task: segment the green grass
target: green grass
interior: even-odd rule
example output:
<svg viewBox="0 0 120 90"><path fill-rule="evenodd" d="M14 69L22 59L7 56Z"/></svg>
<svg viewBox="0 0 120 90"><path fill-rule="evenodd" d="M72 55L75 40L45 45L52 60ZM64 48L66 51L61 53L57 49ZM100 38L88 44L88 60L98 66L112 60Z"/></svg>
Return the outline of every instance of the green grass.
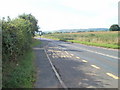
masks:
<svg viewBox="0 0 120 90"><path fill-rule="evenodd" d="M35 67L35 62L34 64L35 56L33 51L32 49L28 51L21 57L16 61L12 62L4 62L3 65L3 76L2 78L3 80L2 85L3 83L2 87L5 88L32 88L36 78L35 75L36 74ZM33 40L33 42L32 46L35 46L41 43L40 42L39 40Z"/></svg>
<svg viewBox="0 0 120 90"><path fill-rule="evenodd" d="M34 85L32 84L34 80L34 63L33 65L34 61L33 62L34 58L34 54L32 50L31 50L25 54L23 55L25 56L21 57L20 61L19 59L17 63L13 62L8 62L4 63L4 66L3 71L4 69L3 76L3 88L30 88Z"/></svg>
<svg viewBox="0 0 120 90"><path fill-rule="evenodd" d="M120 48L120 46L112 44L108 44L100 43L95 43L83 41L71 40L66 40L69 42L79 43L82 44L94 46L98 46L103 47L116 49Z"/></svg>
<svg viewBox="0 0 120 90"><path fill-rule="evenodd" d="M41 44L40 40L36 39L33 38L33 42L31 46L33 47L38 45Z"/></svg>

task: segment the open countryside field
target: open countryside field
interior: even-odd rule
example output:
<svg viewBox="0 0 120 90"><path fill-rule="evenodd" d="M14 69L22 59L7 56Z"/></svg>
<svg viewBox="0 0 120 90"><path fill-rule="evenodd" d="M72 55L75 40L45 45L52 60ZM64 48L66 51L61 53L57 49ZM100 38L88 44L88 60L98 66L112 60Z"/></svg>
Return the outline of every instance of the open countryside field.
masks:
<svg viewBox="0 0 120 90"><path fill-rule="evenodd" d="M101 31L97 32L86 32L72 33L55 33L43 35L43 37L53 39L57 39L62 41L66 41L78 43L90 45L99 46L109 48L113 48L115 49L120 48L119 43L118 45L119 40L118 38L120 37L119 35L119 31Z"/></svg>

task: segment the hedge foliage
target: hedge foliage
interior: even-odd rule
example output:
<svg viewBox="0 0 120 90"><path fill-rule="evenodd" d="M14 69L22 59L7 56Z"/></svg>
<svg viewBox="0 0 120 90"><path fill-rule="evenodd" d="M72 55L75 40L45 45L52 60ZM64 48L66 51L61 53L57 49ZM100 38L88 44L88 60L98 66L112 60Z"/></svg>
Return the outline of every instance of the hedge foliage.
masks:
<svg viewBox="0 0 120 90"><path fill-rule="evenodd" d="M18 57L22 55L28 50L31 48L32 38L35 34L35 31L38 31L39 26L38 28L37 23L38 22L35 18L35 17L30 14L25 14L21 15L17 18L11 20L8 16L7 20L3 19L2 22L2 48L3 61L10 60L14 61L17 60Z"/></svg>

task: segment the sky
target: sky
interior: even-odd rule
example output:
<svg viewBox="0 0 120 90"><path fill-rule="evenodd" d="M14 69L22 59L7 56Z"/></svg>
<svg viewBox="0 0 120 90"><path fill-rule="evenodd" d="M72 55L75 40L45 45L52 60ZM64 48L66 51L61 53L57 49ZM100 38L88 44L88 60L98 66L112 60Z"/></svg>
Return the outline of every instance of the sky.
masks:
<svg viewBox="0 0 120 90"><path fill-rule="evenodd" d="M9 16L12 18L14 18L24 13L28 14L30 13L34 16L35 16L38 21L38 25L41 27L40 30L45 31L50 31L64 29L77 29L96 28L108 28L113 24L118 24L118 4L119 0L1 0L0 3L1 3L0 8L0 18Z"/></svg>

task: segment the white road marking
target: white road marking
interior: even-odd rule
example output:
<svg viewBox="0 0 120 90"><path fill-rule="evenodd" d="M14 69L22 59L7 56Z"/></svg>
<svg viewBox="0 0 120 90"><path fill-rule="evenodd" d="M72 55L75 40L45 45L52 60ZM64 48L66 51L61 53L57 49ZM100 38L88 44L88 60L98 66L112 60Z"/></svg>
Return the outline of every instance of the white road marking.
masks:
<svg viewBox="0 0 120 90"><path fill-rule="evenodd" d="M69 58L72 58L70 57L72 56L68 55Z"/></svg>
<svg viewBox="0 0 120 90"><path fill-rule="evenodd" d="M65 53L69 54L66 50Z"/></svg>
<svg viewBox="0 0 120 90"><path fill-rule="evenodd" d="M82 62L86 62L85 63L89 61L83 60L82 61Z"/></svg>
<svg viewBox="0 0 120 90"><path fill-rule="evenodd" d="M64 57L66 57L65 54Z"/></svg>
<svg viewBox="0 0 120 90"><path fill-rule="evenodd" d="M51 61L45 49L44 50L46 55L50 63L52 68L55 73L56 76L64 89L68 90L66 85L65 85L57 71Z"/></svg>
<svg viewBox="0 0 120 90"><path fill-rule="evenodd" d="M71 56L74 56L72 53Z"/></svg>
<svg viewBox="0 0 120 90"><path fill-rule="evenodd" d="M56 58L54 56L51 57Z"/></svg>
<svg viewBox="0 0 120 90"><path fill-rule="evenodd" d="M93 67L97 69L99 69L101 68L95 65L90 65Z"/></svg>
<svg viewBox="0 0 120 90"><path fill-rule="evenodd" d="M62 52L60 51L55 51L54 49L54 52Z"/></svg>
<svg viewBox="0 0 120 90"><path fill-rule="evenodd" d="M118 58L118 57L106 54L94 51L82 48L79 48L83 50L84 50L95 53L105 56L110 57L115 59L120 59L120 58Z"/></svg>
<svg viewBox="0 0 120 90"><path fill-rule="evenodd" d="M80 59L80 57L75 57L78 59Z"/></svg>
<svg viewBox="0 0 120 90"><path fill-rule="evenodd" d="M61 55L61 59L62 58L65 56Z"/></svg>
<svg viewBox="0 0 120 90"><path fill-rule="evenodd" d="M110 73L106 73L107 75L115 79L119 79L120 78Z"/></svg>

